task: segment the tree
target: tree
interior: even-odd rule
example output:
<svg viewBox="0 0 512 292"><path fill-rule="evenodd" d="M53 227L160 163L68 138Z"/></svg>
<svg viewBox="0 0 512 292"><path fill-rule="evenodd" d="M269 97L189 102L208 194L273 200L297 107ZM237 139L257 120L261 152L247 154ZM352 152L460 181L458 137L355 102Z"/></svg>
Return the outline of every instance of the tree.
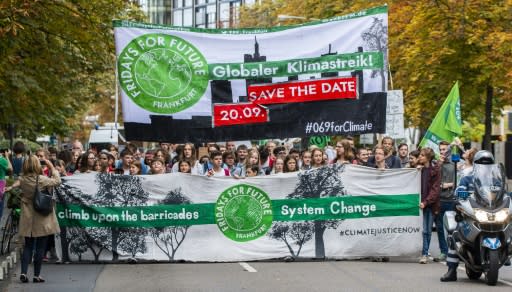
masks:
<svg viewBox="0 0 512 292"><path fill-rule="evenodd" d="M147 249L146 242L147 229L143 228L130 228L126 235L126 239L119 243L119 249L130 254L134 258L137 253L145 253Z"/></svg>
<svg viewBox="0 0 512 292"><path fill-rule="evenodd" d="M284 223L274 223L269 235L271 238L284 241L293 257L298 257L303 244L312 239L313 232L315 237L315 258L325 258L325 251L323 237L324 232L328 228L335 229L341 221L339 220L317 220L310 222ZM299 179L293 193L286 196L289 199L321 198L342 196L346 195L346 191L340 176L340 173L344 171L344 165L339 165L335 164L315 169L299 174ZM299 246L295 253L290 243L293 243Z"/></svg>
<svg viewBox="0 0 512 292"><path fill-rule="evenodd" d="M176 253L179 248L183 242L187 234L187 232L190 226L168 226L170 227L156 228L152 229L150 233L155 243L159 249L167 255L170 261L173 261ZM186 204L190 204L191 202L189 198L183 194L181 188L177 188L179 189L172 190L166 195L165 199L161 201L161 204L167 205Z"/></svg>
<svg viewBox="0 0 512 292"><path fill-rule="evenodd" d="M87 244L87 237L85 233L81 230L77 228L70 228L69 231L70 235L69 250L72 254L74 254L78 256L78 261L82 261L82 254L86 252L89 248ZM67 259L63 261L69 261L69 257Z"/></svg>
<svg viewBox="0 0 512 292"><path fill-rule="evenodd" d="M377 51L382 52L384 56L384 60L387 60L388 42L388 27L384 25L382 20L378 18L374 18L374 21L372 25L368 30L363 33L362 37L365 42L365 51ZM386 61L383 68L379 70L374 70L371 76L373 79L379 73L382 83L381 90L384 91L386 90L386 84L387 80L385 76L388 65Z"/></svg>
<svg viewBox="0 0 512 292"><path fill-rule="evenodd" d="M314 228L314 224L308 220L303 222L274 222L271 230L268 235L271 239L280 240L284 242L289 250L291 255L295 258L299 257L303 244L312 239ZM296 252L293 248L293 244L298 246Z"/></svg>
<svg viewBox="0 0 512 292"><path fill-rule="evenodd" d="M41 134L69 134L71 130L78 128L82 121L81 116L86 113L90 105L104 98L101 88L110 88L109 92L113 94L115 86L114 77L115 59L113 37L111 22L113 18L143 20L143 14L131 1L121 0L76 1L22 0L13 0L0 2L0 125L15 124L19 134L31 138ZM106 73L112 77L105 78Z"/></svg>
<svg viewBox="0 0 512 292"><path fill-rule="evenodd" d="M70 261L69 252L70 252L79 256L79 260L81 260L81 254L85 252L88 248L85 242L87 238L82 230L78 230L77 228L69 228L61 225L61 237L62 261L66 262ZM89 195L82 192L79 188L73 187L67 184L62 184L54 190L59 204L63 204L65 206L69 204L89 204L92 200L92 196Z"/></svg>
<svg viewBox="0 0 512 292"><path fill-rule="evenodd" d="M137 176L104 174L100 173L96 177L95 181L98 187L98 192L93 203L97 205L106 206L137 206L144 205L147 201L149 197L149 193L142 188L142 178ZM136 245L140 245L140 238L145 238L145 233L138 232L133 234L133 228L125 228L111 227L111 250L113 254L113 261L119 260L118 247L123 241L127 241L124 246L129 244Z"/></svg>

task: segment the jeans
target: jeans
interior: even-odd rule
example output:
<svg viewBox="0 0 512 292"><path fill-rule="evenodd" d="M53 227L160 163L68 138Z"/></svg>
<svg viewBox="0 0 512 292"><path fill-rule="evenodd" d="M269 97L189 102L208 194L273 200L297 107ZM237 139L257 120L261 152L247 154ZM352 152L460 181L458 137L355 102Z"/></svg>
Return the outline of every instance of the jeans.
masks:
<svg viewBox="0 0 512 292"><path fill-rule="evenodd" d="M30 237L25 237L25 243L23 251L22 259L21 264L21 273L26 275L28 270L28 266L31 260L32 256L34 256L33 262L34 266L34 277L39 277L41 269L42 263L42 259L45 252L48 236L44 236L42 237L36 237L38 238ZM35 243L35 255L33 255L33 247Z"/></svg>
<svg viewBox="0 0 512 292"><path fill-rule="evenodd" d="M433 213L431 207L425 207L423 210L423 242L422 255L427 257L428 253L432 234L433 219Z"/></svg>
<svg viewBox="0 0 512 292"><path fill-rule="evenodd" d="M448 247L446 238L446 234L443 222L443 218L446 211L451 211L455 210L455 202L441 202L441 208L440 213L436 216L435 220L438 236L439 246L441 253L445 254L445 256L448 252Z"/></svg>

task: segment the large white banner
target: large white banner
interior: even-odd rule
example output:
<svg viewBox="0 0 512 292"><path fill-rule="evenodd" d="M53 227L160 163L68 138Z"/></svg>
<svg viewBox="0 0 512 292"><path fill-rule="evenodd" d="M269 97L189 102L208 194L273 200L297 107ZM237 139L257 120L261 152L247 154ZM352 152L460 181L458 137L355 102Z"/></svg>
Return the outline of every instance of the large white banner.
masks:
<svg viewBox="0 0 512 292"><path fill-rule="evenodd" d="M352 165L340 166L329 166L310 171L242 179L194 176L180 173L174 174L139 176L110 175L91 173L66 177L64 183L58 190L60 202L56 213L63 232L59 241L64 260L110 261L131 258L170 261L243 261L282 258L288 256L310 258L337 258L418 255L421 247L421 220L419 208L420 176L416 169L378 170Z"/></svg>
<svg viewBox="0 0 512 292"><path fill-rule="evenodd" d="M252 130L252 138L309 136L323 134L332 135L385 132L385 94L387 90L387 5L348 15L318 21L299 26L250 29L217 30L162 26L124 21L114 21L119 86L121 90L123 113L128 139L141 138L136 140L186 139L190 141L202 137L221 133L235 140L244 140L248 125ZM307 130L307 124L316 122L330 123ZM144 131L147 125L164 129L158 132ZM282 130L282 123L294 123L297 127ZM201 135L189 135L191 130L202 129ZM166 127L173 126L172 131L165 132Z"/></svg>

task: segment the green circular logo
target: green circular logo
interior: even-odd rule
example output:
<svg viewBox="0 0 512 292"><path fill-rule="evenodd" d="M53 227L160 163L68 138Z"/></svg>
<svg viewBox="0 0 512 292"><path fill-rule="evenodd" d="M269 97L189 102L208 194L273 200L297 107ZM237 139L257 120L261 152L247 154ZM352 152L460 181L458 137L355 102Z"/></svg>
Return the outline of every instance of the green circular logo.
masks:
<svg viewBox="0 0 512 292"><path fill-rule="evenodd" d="M272 224L273 217L271 200L267 194L260 189L256 187L244 184L238 184L227 189L222 192L217 201L215 207L215 215L216 223L225 236L235 241L243 242L253 240L262 236L267 233Z"/></svg>
<svg viewBox="0 0 512 292"><path fill-rule="evenodd" d="M151 112L169 114L180 112L196 104L206 91L208 84L208 66L206 60L199 50L186 41L176 36L164 34L146 34L132 40L123 50L118 58L119 83L127 96L139 106Z"/></svg>

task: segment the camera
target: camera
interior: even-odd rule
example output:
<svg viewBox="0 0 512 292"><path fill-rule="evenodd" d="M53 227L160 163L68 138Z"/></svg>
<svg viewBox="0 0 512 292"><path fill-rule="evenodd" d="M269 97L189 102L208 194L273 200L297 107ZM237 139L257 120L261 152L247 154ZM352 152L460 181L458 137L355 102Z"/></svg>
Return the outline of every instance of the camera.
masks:
<svg viewBox="0 0 512 292"><path fill-rule="evenodd" d="M40 163L43 167L43 165L47 165L46 164L45 160L40 160Z"/></svg>

